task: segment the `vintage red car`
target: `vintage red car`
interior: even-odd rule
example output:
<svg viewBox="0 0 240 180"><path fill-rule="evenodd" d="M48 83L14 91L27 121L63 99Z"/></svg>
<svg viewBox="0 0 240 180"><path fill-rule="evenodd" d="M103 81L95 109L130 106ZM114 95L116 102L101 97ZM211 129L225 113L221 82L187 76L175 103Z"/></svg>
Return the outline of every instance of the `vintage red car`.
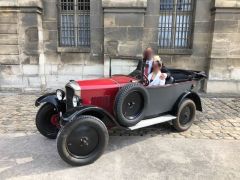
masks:
<svg viewBox="0 0 240 180"><path fill-rule="evenodd" d="M108 78L104 78L91 80L82 80L76 81L72 80L67 83L65 92L62 90L57 90L56 92L44 95L36 100L36 106L43 104L39 110L36 117L36 126L40 133L45 136L52 139L57 138L57 147L59 154L64 161L74 166L85 165L93 162L101 156L107 145L109 137L108 133L108 129L113 128L123 128L127 130L133 130L164 122L170 122L177 131L185 131L190 128L195 118L196 110L202 111L202 107L200 98L196 91L197 83L207 77L203 72L172 69L168 69L169 75L165 86L148 86L148 79L144 76L143 69L145 62L140 59L137 69L128 75L112 75Z"/></svg>

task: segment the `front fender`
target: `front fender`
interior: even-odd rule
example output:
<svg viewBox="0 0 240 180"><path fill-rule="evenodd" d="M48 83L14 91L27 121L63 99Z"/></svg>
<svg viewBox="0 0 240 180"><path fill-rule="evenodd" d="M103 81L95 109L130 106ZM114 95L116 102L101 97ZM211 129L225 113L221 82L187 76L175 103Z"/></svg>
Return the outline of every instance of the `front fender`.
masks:
<svg viewBox="0 0 240 180"><path fill-rule="evenodd" d="M185 99L187 98L192 100L195 103L196 107L197 110L202 112L203 111L202 106L201 99L197 93L190 91L189 92L185 92L185 93L181 95L175 104L173 109L173 113L176 114L178 111L179 107L184 100Z"/></svg>
<svg viewBox="0 0 240 180"><path fill-rule="evenodd" d="M57 108L58 111L64 111L65 105L65 103L61 101L58 100L56 94L54 93L49 93L47 94L46 94L38 98L35 102L35 106L38 107L40 104L45 103L49 103L53 105Z"/></svg>
<svg viewBox="0 0 240 180"><path fill-rule="evenodd" d="M103 109L98 107L92 106L81 106L74 108L70 110L63 114L62 118L61 119L61 123L63 126L67 123L72 121L78 117L82 115L90 115L98 118L103 121L103 122L107 127L112 126L109 124L120 127L119 123L116 120L112 115Z"/></svg>

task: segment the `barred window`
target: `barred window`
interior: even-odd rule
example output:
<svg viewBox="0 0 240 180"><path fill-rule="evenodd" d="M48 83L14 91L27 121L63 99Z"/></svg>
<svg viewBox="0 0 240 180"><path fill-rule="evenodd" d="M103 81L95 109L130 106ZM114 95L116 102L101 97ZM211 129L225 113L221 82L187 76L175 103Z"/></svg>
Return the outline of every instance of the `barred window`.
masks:
<svg viewBox="0 0 240 180"><path fill-rule="evenodd" d="M193 17L195 4L194 0L160 0L160 7L159 28L158 41L160 49L191 49L192 47L193 22Z"/></svg>
<svg viewBox="0 0 240 180"><path fill-rule="evenodd" d="M60 0L59 5L59 45L62 47L89 47L90 45L90 0Z"/></svg>

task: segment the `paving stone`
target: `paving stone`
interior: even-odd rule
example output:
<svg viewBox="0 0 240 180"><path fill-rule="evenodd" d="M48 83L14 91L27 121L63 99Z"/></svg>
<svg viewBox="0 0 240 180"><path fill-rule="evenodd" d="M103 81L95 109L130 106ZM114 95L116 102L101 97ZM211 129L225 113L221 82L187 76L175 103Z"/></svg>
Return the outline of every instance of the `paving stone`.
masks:
<svg viewBox="0 0 240 180"><path fill-rule="evenodd" d="M213 139L240 139L240 117L239 113L240 105L240 98L202 98L203 108L204 109L203 113L197 112L196 120L192 126L188 131L181 133L176 132L169 123L161 124L134 131L115 130L111 130L110 133L111 136L153 136L172 137L176 138ZM12 133L16 132L31 133L36 133L37 131L35 124L35 117L38 109L34 105L35 99L39 96L32 95L0 94L0 133Z"/></svg>

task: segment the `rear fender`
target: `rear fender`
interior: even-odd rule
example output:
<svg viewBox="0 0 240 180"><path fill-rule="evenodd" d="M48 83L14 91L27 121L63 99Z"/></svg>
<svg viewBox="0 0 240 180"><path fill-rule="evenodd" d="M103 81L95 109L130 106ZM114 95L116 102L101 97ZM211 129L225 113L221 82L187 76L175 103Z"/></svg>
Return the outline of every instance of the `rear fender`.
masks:
<svg viewBox="0 0 240 180"><path fill-rule="evenodd" d="M120 127L120 126L114 117L109 113L103 109L98 107L92 106L80 106L75 108L74 108L68 111L64 114L63 115L61 120L61 124L64 125L67 123L72 121L78 117L82 115L90 115L100 119L106 126L107 127L113 127L117 126Z"/></svg>
<svg viewBox="0 0 240 180"><path fill-rule="evenodd" d="M173 109L173 113L176 115L181 104L184 100L184 99L188 98L186 99L190 99L195 103L196 107L197 110L202 112L203 108L202 110L202 105L201 100L198 94L194 92L192 92L190 91L185 93L181 96L180 97L175 104Z"/></svg>
<svg viewBox="0 0 240 180"><path fill-rule="evenodd" d="M35 102L35 106L37 107L41 104L45 103L49 103L53 105L54 105L57 110L58 111L65 112L66 106L64 101L59 101L57 98L56 94L54 93L50 93L46 94L38 98Z"/></svg>

